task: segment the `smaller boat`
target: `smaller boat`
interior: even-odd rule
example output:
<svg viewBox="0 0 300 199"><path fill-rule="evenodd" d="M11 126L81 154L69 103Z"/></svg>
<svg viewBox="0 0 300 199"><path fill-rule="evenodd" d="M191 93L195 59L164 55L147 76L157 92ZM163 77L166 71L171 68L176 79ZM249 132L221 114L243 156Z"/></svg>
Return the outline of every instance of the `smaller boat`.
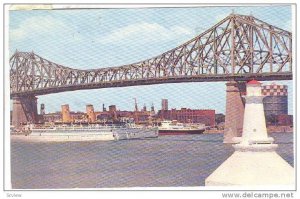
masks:
<svg viewBox="0 0 300 199"><path fill-rule="evenodd" d="M162 120L161 125L159 128L159 135L176 135L193 134L201 134L205 131L206 127L204 124L187 124L179 123L175 120L171 121L163 121Z"/></svg>

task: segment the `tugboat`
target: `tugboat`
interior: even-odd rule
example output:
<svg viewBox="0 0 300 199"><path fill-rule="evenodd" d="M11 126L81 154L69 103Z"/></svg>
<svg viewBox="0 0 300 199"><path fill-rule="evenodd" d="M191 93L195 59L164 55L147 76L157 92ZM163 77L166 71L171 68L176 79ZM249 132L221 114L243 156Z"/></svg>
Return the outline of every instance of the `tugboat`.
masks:
<svg viewBox="0 0 300 199"><path fill-rule="evenodd" d="M161 125L159 128L159 135L176 135L193 134L201 134L205 131L206 127L204 124L187 124L179 123L175 120L171 121L163 121L162 120Z"/></svg>

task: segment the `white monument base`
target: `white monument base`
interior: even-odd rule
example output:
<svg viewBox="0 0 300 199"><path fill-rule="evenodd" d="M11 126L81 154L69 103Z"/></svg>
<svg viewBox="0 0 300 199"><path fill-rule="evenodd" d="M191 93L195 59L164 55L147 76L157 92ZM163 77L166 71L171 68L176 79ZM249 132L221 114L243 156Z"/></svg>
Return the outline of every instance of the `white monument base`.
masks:
<svg viewBox="0 0 300 199"><path fill-rule="evenodd" d="M234 146L236 150L231 156L208 177L205 181L205 186L231 186L235 185L252 186L262 186L285 185L294 185L295 181L294 174L294 170L292 166L291 166L274 151L277 145L271 144L264 144L245 146L239 144Z"/></svg>

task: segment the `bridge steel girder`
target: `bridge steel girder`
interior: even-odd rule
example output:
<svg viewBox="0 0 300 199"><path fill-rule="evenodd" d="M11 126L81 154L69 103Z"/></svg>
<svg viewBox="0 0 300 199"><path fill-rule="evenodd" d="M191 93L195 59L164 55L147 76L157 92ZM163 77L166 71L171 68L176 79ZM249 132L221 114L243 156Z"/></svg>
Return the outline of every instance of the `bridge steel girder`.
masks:
<svg viewBox="0 0 300 199"><path fill-rule="evenodd" d="M283 74L269 74L261 75L239 76L234 76L230 75L226 76L204 76L192 77L168 78L152 79L142 80L138 80L132 81L134 80L120 81L113 81L109 83L98 83L81 85L73 86L74 85L67 86L63 86L58 88L38 89L26 91L23 91L11 94L11 97L17 96L21 96L36 95L34 96L70 91L90 89L108 88L121 87L125 87L143 85L148 85L161 84L172 83L205 82L209 82L232 81L246 81L250 80L255 79L259 81L276 80L292 80L292 74L285 73Z"/></svg>
<svg viewBox="0 0 300 199"><path fill-rule="evenodd" d="M226 81L243 81L251 79L264 80L288 80L292 79L292 33L266 23L252 16L238 15L232 14L222 20L211 28L185 43L158 56L139 62L123 66L85 70L80 70L67 67L49 61L39 56L32 52L15 52L10 59L10 79L11 97L31 95L39 95L84 89L90 89L168 83L191 82Z"/></svg>

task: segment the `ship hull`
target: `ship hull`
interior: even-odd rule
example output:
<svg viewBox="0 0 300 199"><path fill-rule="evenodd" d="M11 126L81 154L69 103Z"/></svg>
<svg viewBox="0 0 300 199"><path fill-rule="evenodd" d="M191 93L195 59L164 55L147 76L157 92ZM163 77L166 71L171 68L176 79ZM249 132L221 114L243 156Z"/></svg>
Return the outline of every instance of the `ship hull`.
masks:
<svg viewBox="0 0 300 199"><path fill-rule="evenodd" d="M49 132L51 133L45 132L42 133L34 132L25 137L33 141L56 142L75 141L110 141L115 140L115 139L112 133L65 133L61 132L55 133Z"/></svg>
<svg viewBox="0 0 300 199"><path fill-rule="evenodd" d="M124 128L122 129L100 129L102 130L95 129L91 129L83 131L74 129L68 130L49 130L44 129L34 130L27 136L23 136L29 140L34 141L54 142L77 141L107 141L133 139L154 138L158 137L158 129L128 129Z"/></svg>
<svg viewBox="0 0 300 199"><path fill-rule="evenodd" d="M201 134L206 130L204 129L200 129L184 130L174 130L168 129L170 130L164 129L160 129L159 131L159 135L179 135L194 134Z"/></svg>

